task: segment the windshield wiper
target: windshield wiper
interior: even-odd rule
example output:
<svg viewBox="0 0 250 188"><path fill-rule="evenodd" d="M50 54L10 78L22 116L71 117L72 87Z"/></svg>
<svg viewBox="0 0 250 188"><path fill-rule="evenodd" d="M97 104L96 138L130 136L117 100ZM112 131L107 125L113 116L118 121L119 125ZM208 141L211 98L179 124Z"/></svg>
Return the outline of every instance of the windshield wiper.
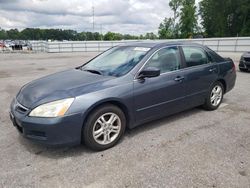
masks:
<svg viewBox="0 0 250 188"><path fill-rule="evenodd" d="M81 69L84 71L90 72L96 74L102 75L102 73L100 71L92 69Z"/></svg>

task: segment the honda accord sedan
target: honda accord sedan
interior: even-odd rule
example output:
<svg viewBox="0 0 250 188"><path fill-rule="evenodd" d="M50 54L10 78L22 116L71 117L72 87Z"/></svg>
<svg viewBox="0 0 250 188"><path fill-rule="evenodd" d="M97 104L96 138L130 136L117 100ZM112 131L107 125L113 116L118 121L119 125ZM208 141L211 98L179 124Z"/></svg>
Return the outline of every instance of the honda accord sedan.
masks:
<svg viewBox="0 0 250 188"><path fill-rule="evenodd" d="M114 47L99 55L81 66L57 73L32 81L21 88L11 104L10 117L14 125L23 136L37 142L49 145L69 145L82 143L94 150L103 150L114 146L121 138L126 128L130 129L147 122L201 105L208 110L214 110L219 107L223 99L223 95L228 92L234 87L236 78L235 66L232 60L223 58L207 47L198 44L178 43L146 42L148 43L133 43Z"/></svg>

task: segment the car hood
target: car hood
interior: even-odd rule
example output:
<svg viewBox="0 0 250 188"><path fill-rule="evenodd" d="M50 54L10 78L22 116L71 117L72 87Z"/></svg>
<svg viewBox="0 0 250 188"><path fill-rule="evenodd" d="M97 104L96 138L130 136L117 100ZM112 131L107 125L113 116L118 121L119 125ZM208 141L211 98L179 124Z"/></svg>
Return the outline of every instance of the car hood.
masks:
<svg viewBox="0 0 250 188"><path fill-rule="evenodd" d="M108 85L103 83L115 78L114 77L104 76L91 73L77 69L69 70L53 74L33 81L25 85L20 91L17 96L17 101L27 108L31 108L38 105L48 102L65 98L73 97L105 88Z"/></svg>
<svg viewBox="0 0 250 188"><path fill-rule="evenodd" d="M250 52L246 52L242 55L245 59L246 56L246 58L250 58Z"/></svg>

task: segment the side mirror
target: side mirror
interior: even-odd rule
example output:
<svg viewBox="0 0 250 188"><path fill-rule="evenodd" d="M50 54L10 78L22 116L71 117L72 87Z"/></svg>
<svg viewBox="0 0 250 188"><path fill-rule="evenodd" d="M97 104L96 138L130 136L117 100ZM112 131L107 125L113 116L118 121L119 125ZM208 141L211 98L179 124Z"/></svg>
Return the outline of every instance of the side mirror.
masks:
<svg viewBox="0 0 250 188"><path fill-rule="evenodd" d="M138 76L139 79L148 78L156 77L160 75L160 69L153 67L149 67L145 69L140 72Z"/></svg>

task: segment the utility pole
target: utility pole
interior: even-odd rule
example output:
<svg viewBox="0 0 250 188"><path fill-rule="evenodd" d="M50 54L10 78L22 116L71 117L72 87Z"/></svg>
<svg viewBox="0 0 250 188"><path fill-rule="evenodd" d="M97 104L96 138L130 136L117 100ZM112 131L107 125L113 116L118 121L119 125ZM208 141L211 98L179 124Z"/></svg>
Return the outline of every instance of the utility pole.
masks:
<svg viewBox="0 0 250 188"><path fill-rule="evenodd" d="M93 0L92 1L92 10L93 24L93 34L95 30L95 15L94 4Z"/></svg>
<svg viewBox="0 0 250 188"><path fill-rule="evenodd" d="M103 40L102 31L102 23L100 26L101 36L101 40Z"/></svg>

